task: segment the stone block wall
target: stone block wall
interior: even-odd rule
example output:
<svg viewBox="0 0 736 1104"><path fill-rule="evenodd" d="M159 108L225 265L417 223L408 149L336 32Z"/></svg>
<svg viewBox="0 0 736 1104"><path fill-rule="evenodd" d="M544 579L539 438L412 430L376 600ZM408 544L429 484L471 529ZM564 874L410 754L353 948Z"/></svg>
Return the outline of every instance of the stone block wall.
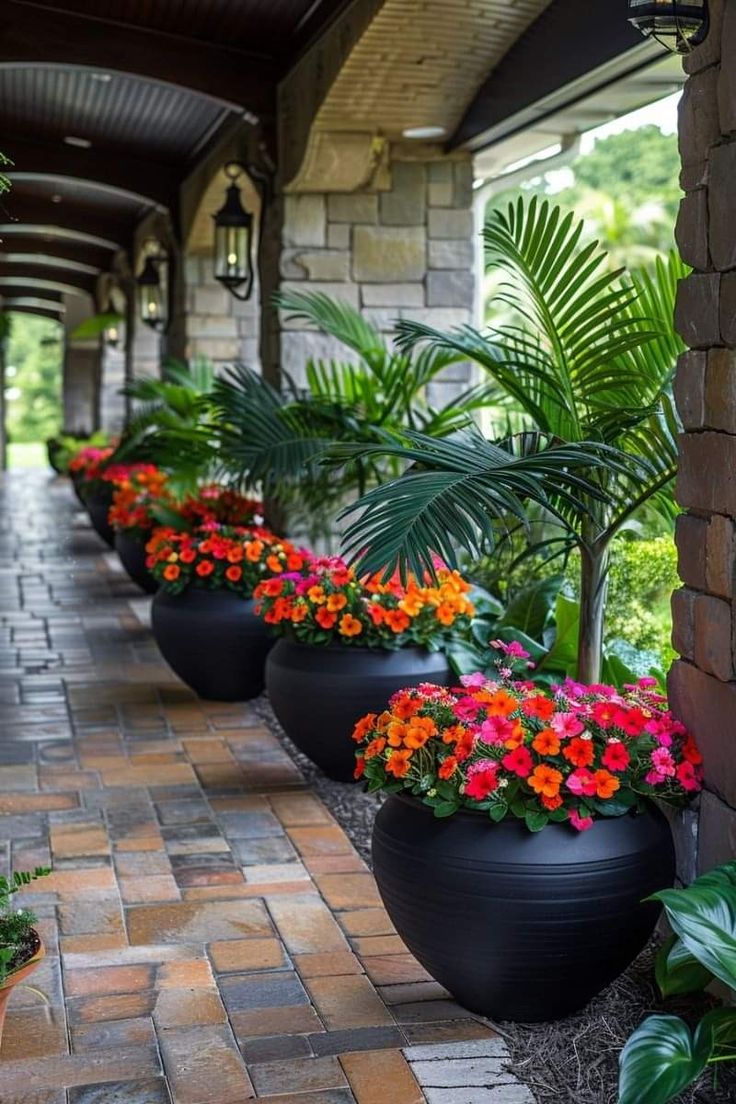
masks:
<svg viewBox="0 0 736 1104"><path fill-rule="evenodd" d="M411 318L444 329L472 321L474 298L474 223L472 193L472 164L469 157L425 161L395 157L390 164L390 190L365 190L347 193L286 194L281 269L282 289L320 291L359 309L383 334L390 335L397 319ZM282 315L281 349L283 370L299 382L303 381L305 364L308 358L350 359L344 347ZM431 401L439 406L468 381L469 368L462 365L453 368L432 388Z"/></svg>
<svg viewBox="0 0 736 1104"><path fill-rule="evenodd" d="M671 706L697 737L705 757L706 790L701 799L696 865L702 871L736 855L736 5L711 0L711 29L707 40L684 60L688 76L680 110L681 183L685 191L675 232L683 258L695 271L680 285L676 311L676 326L689 347L678 364L675 393L683 428L676 498L686 512L678 519L676 534L682 588L673 595L673 643L680 656L670 674Z"/></svg>
<svg viewBox="0 0 736 1104"><path fill-rule="evenodd" d="M255 369L259 368L260 310L257 277L249 300L243 302L237 299L213 277L213 256L189 256L185 262L185 295L184 314L185 336L184 351L187 358L204 356L220 368L239 360Z"/></svg>

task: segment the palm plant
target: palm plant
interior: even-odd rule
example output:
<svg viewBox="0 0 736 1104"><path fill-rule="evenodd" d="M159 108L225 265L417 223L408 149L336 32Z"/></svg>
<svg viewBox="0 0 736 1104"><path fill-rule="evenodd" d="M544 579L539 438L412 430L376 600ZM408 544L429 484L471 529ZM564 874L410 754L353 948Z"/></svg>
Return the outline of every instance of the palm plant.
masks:
<svg viewBox="0 0 736 1104"><path fill-rule="evenodd" d="M582 244L583 223L546 202L526 205L522 199L504 211L493 211L484 231L488 262L502 269L505 279L497 299L515 321L484 334L467 325L446 334L413 321L399 323L399 346L408 352L420 347L468 358L480 365L494 382L496 402L521 415L522 425L568 445L595 442L619 461L599 464L588 475L600 494L557 495L551 486L546 508L560 527L566 546L578 546L581 566L581 612L578 648L578 678L592 683L599 680L609 556L612 540L625 523L645 504L670 518L674 511L670 487L676 471L677 420L669 391L677 357L683 347L671 324L677 281L686 271L678 257L658 261L653 274L638 273L625 280L622 271L610 272L598 243ZM426 466L434 478L434 489L423 496L413 478L409 492L401 479L375 491L356 506L362 512L347 530L347 542L367 567L429 563L435 550L454 561L453 542L439 533L443 524L457 544L476 555L494 538L487 502L477 487L491 487L493 468L479 469L486 454L478 437L458 439L451 453L416 435L407 448L392 447L392 456ZM463 483L463 467L475 477ZM554 449L542 454L546 462Z"/></svg>
<svg viewBox="0 0 736 1104"><path fill-rule="evenodd" d="M470 388L446 405L434 408L427 395L434 381L449 366L466 358L450 349L403 351L391 346L375 327L348 305L318 293L289 292L277 296L278 306L292 318L308 322L346 347L350 361L309 361L305 367L306 383L301 387L285 376L280 391L270 386L259 375L243 366L235 367L215 384L214 397L218 412L218 452L233 478L242 485L260 485L266 498L276 498L291 508L306 507L306 514L323 519L322 531L330 529L330 512L349 497L400 473L401 468L390 456L361 456L338 476L321 464L330 449L339 442L361 442L368 446L406 429L416 429L431 437L445 436L468 424L473 410L486 401L487 387Z"/></svg>

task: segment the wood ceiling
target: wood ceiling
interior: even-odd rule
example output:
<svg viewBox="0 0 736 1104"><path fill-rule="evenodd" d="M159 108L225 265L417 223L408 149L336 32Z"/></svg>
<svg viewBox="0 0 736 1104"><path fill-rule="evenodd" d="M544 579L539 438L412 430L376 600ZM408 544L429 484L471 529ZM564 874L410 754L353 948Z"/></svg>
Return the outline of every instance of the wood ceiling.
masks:
<svg viewBox="0 0 736 1104"><path fill-rule="evenodd" d="M53 282L86 291L95 284L92 270L103 271L117 248L130 246L135 227L149 210L167 208L175 219L179 185L215 139L246 114L268 125L274 121L277 82L348 0L0 0L0 150L13 160L11 192L0 200L0 291L5 301L33 293L40 301L48 291L48 310L58 309Z"/></svg>

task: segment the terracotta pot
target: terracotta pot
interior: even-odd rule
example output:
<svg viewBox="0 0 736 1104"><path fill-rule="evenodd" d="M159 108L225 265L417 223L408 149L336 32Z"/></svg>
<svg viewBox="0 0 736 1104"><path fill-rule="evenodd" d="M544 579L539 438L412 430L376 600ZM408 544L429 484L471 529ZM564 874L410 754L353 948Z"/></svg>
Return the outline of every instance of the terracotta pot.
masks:
<svg viewBox="0 0 736 1104"><path fill-rule="evenodd" d="M372 846L374 876L387 911L400 937L424 968L468 1010L495 1019L528 1022L555 1020L577 1011L626 969L650 938L662 909L646 897L673 884L675 871L673 842L666 818L652 803L640 814L598 819L590 830L578 833L565 824L551 824L535 834L514 818L494 825L486 816L468 810L443 819L409 795L391 795L383 804L374 823Z"/></svg>
<svg viewBox="0 0 736 1104"><path fill-rule="evenodd" d="M27 980L30 974L33 973L45 956L45 947L41 941L39 949L33 957L21 967L8 976L4 982L0 983L0 1040L2 1037L3 1027L8 1003L15 987Z"/></svg>
<svg viewBox="0 0 736 1104"><path fill-rule="evenodd" d="M270 653L266 665L266 688L277 719L296 746L329 777L341 781L352 781L355 767L355 743L350 738L356 721L369 712L383 710L393 692L425 682L451 686L454 677L444 654L408 646L397 651L343 645L313 646L282 637Z"/></svg>

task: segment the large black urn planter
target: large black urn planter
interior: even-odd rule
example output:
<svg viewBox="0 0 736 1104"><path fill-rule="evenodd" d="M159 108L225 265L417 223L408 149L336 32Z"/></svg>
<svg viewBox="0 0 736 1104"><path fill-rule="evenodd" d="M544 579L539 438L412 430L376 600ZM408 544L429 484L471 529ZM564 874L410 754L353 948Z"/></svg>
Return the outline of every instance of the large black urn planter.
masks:
<svg viewBox="0 0 736 1104"><path fill-rule="evenodd" d="M114 490L112 484L105 484L104 489L94 493L88 493L84 495L84 502L93 527L97 533L110 547L114 547L115 532L108 519L109 511L112 505Z"/></svg>
<svg viewBox="0 0 736 1104"><path fill-rule="evenodd" d="M244 701L258 696L263 690L265 660L273 641L266 625L253 613L253 600L245 600L230 590L208 590L191 586L175 596L162 589L158 590L152 603L152 626L155 639L164 658L177 675L203 699L220 701Z"/></svg>
<svg viewBox="0 0 736 1104"><path fill-rule="evenodd" d="M368 712L378 712L385 708L388 698L398 690L425 682L449 685L455 680L444 654L413 647L393 651L340 645L311 646L283 637L269 654L266 666L266 688L276 717L293 743L330 777L340 781L352 781L355 767L355 745L351 737L355 722Z"/></svg>
<svg viewBox="0 0 736 1104"><path fill-rule="evenodd" d="M158 590L158 584L146 565L147 554L145 550L145 541L124 531L116 530L114 540L114 547L126 572L132 581L147 593L152 594Z"/></svg>
<svg viewBox="0 0 736 1104"><path fill-rule="evenodd" d="M550 824L540 833L531 833L516 819L494 824L480 814L464 811L445 819L435 819L430 809L407 795L390 796L377 815L372 843L374 872L383 901L398 934L426 970L469 1010L494 1019L531 1022L559 1019L580 1009L628 966L650 938L660 912L658 904L641 902L653 892L673 885L675 871L673 843L666 818L652 805L643 814L597 820L592 829L578 834L566 824Z"/></svg>

